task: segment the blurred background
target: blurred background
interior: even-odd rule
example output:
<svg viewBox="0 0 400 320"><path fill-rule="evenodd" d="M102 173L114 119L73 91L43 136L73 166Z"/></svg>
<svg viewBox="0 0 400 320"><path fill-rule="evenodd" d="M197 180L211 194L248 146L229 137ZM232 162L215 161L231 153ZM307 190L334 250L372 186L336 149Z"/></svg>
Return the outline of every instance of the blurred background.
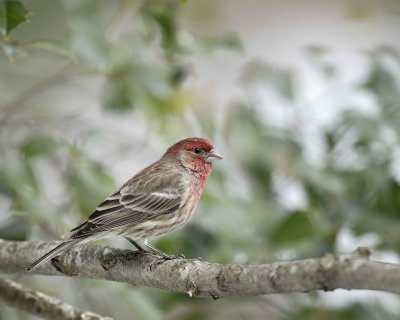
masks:
<svg viewBox="0 0 400 320"><path fill-rule="evenodd" d="M97 204L140 169L159 158L171 144L185 137L198 136L209 138L225 159L216 164L192 223L181 231L155 241L158 247L171 254L183 253L189 258L200 257L211 262L261 263L321 256L326 252L353 252L359 245L374 248L373 259L399 264L400 234L400 2L395 0L303 0L299 1L247 0L127 1L32 0L3 3L13 14L13 20L0 25L0 238L15 240L59 239L91 213ZM386 293L337 290L329 293L285 294L247 298L199 299L151 288L135 287L112 282L52 277L32 276L15 279L23 284L55 296L76 307L120 319L334 319L398 319L400 301L398 296ZM27 314L0 305L0 319L32 319ZM131 248L127 241L116 239L98 244Z"/></svg>

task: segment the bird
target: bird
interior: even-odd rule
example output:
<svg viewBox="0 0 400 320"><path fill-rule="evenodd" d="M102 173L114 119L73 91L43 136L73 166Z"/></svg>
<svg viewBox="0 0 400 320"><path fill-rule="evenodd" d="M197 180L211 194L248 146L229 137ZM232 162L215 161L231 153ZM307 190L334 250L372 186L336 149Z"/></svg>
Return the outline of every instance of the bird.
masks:
<svg viewBox="0 0 400 320"><path fill-rule="evenodd" d="M202 193L206 181L212 170L214 161L221 160L222 158L207 139L196 137L181 140L169 147L162 157L136 174L111 195L98 205L86 221L71 230L72 234L69 238L35 261L26 270L32 271L67 250L79 244L103 238L121 236L131 242L138 250L145 251L143 245L152 252L166 259L172 258L177 256L169 256L148 242L148 238L157 237L177 230L183 227L193 215Z"/></svg>

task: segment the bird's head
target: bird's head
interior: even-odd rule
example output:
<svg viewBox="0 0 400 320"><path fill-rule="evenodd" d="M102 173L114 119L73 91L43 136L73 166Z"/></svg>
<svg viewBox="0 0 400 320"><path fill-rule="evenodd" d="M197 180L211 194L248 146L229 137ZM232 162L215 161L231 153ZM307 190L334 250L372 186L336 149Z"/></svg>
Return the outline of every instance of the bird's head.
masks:
<svg viewBox="0 0 400 320"><path fill-rule="evenodd" d="M194 138L188 138L180 141L171 146L167 151L166 155L173 156L186 168L196 172L201 172L205 170L208 174L211 170L213 161L221 160L222 158L214 149L213 145L207 140L202 138L192 137Z"/></svg>

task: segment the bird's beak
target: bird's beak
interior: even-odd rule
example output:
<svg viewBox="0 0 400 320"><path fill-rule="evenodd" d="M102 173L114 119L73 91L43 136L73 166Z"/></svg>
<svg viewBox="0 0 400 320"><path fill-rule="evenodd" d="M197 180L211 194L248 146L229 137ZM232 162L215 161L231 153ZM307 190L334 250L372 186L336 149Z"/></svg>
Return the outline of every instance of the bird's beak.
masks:
<svg viewBox="0 0 400 320"><path fill-rule="evenodd" d="M223 159L223 157L218 154L213 148L207 155L206 158L206 162L210 163L214 163L212 162Z"/></svg>

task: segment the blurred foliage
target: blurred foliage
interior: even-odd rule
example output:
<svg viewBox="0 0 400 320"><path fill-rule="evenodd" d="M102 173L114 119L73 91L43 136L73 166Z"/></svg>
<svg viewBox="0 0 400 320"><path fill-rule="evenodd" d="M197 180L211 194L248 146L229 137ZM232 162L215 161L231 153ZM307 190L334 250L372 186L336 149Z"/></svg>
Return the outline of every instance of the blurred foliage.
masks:
<svg viewBox="0 0 400 320"><path fill-rule="evenodd" d="M57 2L37 2L0 1L1 62L4 70L19 70L10 76L9 91L1 97L0 124L0 238L15 240L56 238L86 217L94 207L117 187L108 168L110 162L118 166L121 158L131 157L130 148L136 159L149 148L147 140L155 139L159 144L154 155L172 142L200 131L223 149L224 163L217 165L208 183L194 222L179 232L158 240L157 245L164 251L217 262L252 263L317 256L336 249L341 232L349 229L355 238L373 234L377 236L376 250L399 252L400 178L400 54L395 48L379 47L366 53L368 71L363 81L352 87L350 92L367 94L376 104L375 112L360 112L357 105L338 105L342 110L334 121L317 132L323 151L317 163L310 161L303 133L309 119L298 117L303 111L296 102L300 80L294 69L276 67L260 60L248 62L238 79L244 94L233 101L219 127L215 109L203 107L205 92L195 92L184 84L194 75L192 59L206 59L221 52L242 53L245 49L233 33L204 36L194 35L182 26L181 16L187 1L90 1L64 0ZM211 302L148 288L133 288L118 284L66 279L70 284L61 292L54 293L72 301L71 292L82 292L76 306L121 319L133 316L139 319L265 318L269 314L278 319L394 319L393 312L379 303L344 304L341 308L315 307L320 300L318 294L306 301L283 295L278 302L265 297ZM306 48L305 55L314 72L327 82L338 80L340 66L328 61L329 49L316 45ZM78 87L85 93L93 90L89 83L96 85L100 108L78 103L69 92L65 95L50 90L60 83L63 91ZM285 124L279 124L264 113L275 108L285 110ZM24 319L22 313L0 309L0 318ZM47 8L57 22L52 29L40 16ZM123 126L127 121L130 129L152 132L142 141ZM34 77L24 76L39 59L51 61L47 70L39 65L33 68ZM35 286L51 292L52 283L39 283ZM265 103L265 96L256 92L261 92L279 103ZM71 109L65 110L59 106L66 100ZM4 81L9 75L4 71L0 76ZM123 308L114 308L121 301L125 302Z"/></svg>
<svg viewBox="0 0 400 320"><path fill-rule="evenodd" d="M388 319L388 320L397 318L394 315L387 312L378 305L374 305L373 311L371 313L371 309L362 304L358 303L354 303L348 307L341 310L330 310L323 308L306 308L299 313L294 314L283 318L285 320L290 320L294 319L299 320L323 320L327 319L332 320L363 319Z"/></svg>
<svg viewBox="0 0 400 320"><path fill-rule="evenodd" d="M24 6L20 2L16 1L2 1L0 4L0 30L3 36L3 37L7 37L12 30L22 23L27 22L27 18L28 12Z"/></svg>

